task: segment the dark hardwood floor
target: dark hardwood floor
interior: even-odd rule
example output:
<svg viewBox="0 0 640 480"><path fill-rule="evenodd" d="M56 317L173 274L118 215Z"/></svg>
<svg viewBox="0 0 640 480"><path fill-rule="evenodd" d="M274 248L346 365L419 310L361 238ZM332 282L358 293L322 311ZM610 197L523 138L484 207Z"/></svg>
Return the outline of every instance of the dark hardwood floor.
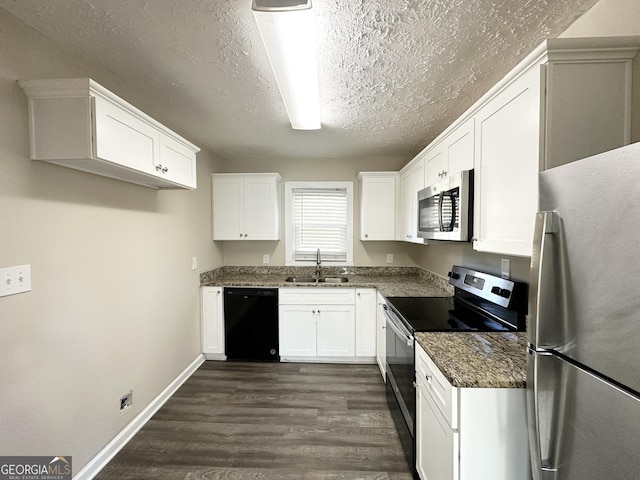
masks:
<svg viewBox="0 0 640 480"><path fill-rule="evenodd" d="M216 362L208 361L196 372L97 476L98 480L120 479L246 480L412 480L386 401L384 385L376 365Z"/></svg>

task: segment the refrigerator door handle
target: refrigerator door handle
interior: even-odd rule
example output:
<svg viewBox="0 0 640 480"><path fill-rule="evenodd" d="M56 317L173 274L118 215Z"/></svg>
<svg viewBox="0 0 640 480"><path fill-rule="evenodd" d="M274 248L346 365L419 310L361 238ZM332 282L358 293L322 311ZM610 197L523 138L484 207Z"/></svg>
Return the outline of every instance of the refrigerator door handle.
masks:
<svg viewBox="0 0 640 480"><path fill-rule="evenodd" d="M558 260L559 234L559 219L554 211L537 212L535 226L533 248L531 260L531 271L529 297L529 310L527 325L528 341L535 348L548 348L556 345L556 336L554 328L557 324L556 320L557 296L558 291L556 281L558 272L554 265L554 261ZM540 323L542 318L545 323Z"/></svg>
<svg viewBox="0 0 640 480"><path fill-rule="evenodd" d="M552 427L559 419L554 417L560 413L556 410L561 407L557 398L553 398L557 393L541 384L539 375L540 363L546 359L552 360L552 354L547 352L535 352L529 348L527 359L527 408L529 439L532 473L533 480L558 480L558 469L554 465L553 458L557 456L557 451L559 447L559 432ZM548 396L542 402L541 396ZM549 378L548 373L544 376Z"/></svg>

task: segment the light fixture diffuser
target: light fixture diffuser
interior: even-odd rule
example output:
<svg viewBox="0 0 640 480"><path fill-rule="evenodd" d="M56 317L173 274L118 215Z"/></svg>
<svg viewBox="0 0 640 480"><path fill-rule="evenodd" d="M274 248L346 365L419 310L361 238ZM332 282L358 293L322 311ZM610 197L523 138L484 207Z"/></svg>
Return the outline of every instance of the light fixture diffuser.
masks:
<svg viewBox="0 0 640 480"><path fill-rule="evenodd" d="M316 47L315 21L309 0L253 0L253 12L290 121L293 129L306 130L321 129L318 73Z"/></svg>

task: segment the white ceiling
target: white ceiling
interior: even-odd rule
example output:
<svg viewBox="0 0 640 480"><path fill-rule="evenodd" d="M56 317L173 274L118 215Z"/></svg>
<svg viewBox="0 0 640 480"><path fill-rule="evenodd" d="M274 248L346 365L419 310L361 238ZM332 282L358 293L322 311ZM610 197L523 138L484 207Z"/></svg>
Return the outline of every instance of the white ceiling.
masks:
<svg viewBox="0 0 640 480"><path fill-rule="evenodd" d="M0 0L0 6L66 49L99 62L129 88L152 100L169 125L191 140L227 158L299 158L413 156L545 38L557 36L597 0L314 0L313 8L317 19L323 128L319 131L292 131L251 12L251 0Z"/></svg>

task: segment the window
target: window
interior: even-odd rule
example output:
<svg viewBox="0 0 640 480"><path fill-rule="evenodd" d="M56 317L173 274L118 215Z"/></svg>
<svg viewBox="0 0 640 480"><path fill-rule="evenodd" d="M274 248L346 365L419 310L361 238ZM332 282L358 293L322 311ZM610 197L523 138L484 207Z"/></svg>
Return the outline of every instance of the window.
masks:
<svg viewBox="0 0 640 480"><path fill-rule="evenodd" d="M353 265L353 182L285 182L286 265L302 265L315 264L317 251L320 248L322 262L326 264Z"/></svg>

